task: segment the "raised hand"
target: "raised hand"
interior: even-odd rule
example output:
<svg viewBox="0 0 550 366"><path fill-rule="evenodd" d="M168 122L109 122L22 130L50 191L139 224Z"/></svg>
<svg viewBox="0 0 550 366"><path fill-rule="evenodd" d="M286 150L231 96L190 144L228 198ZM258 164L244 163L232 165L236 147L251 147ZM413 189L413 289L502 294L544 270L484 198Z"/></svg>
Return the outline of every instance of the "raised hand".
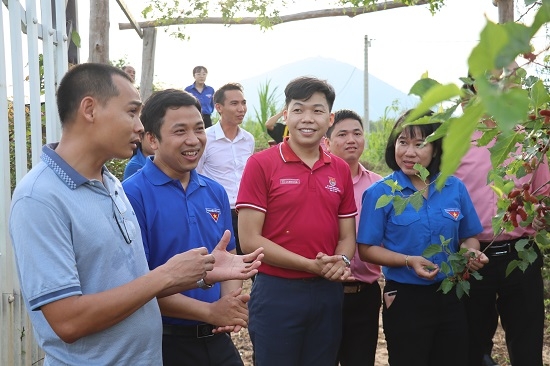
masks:
<svg viewBox="0 0 550 366"><path fill-rule="evenodd" d="M205 281L210 284L229 280L244 280L250 278L258 272L257 268L261 265L261 261L263 258L263 248L259 248L250 254L242 255L238 255L230 253L226 250L227 245L229 242L231 233L227 229L212 253L215 259L215 264L213 270L207 274Z"/></svg>
<svg viewBox="0 0 550 366"><path fill-rule="evenodd" d="M163 265L156 268L155 271L163 271L171 280L171 287L175 287L188 289L196 287L196 282L206 276L207 272L212 271L214 267L215 258L212 254L208 254L207 248L202 247L200 248L196 248L176 255L171 258Z"/></svg>

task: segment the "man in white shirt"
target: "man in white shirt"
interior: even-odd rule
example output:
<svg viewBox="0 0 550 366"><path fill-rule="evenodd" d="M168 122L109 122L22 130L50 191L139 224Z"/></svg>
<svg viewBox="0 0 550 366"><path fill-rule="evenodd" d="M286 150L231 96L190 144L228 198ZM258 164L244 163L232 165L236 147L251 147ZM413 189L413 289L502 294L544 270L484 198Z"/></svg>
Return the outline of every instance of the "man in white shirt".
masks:
<svg viewBox="0 0 550 366"><path fill-rule="evenodd" d="M242 254L238 234L237 216L235 210L235 205L242 174L247 160L254 153L255 143L253 135L240 127L247 112L247 108L242 86L237 83L228 83L217 90L214 95L215 108L220 115L220 119L218 123L206 129L207 141L206 148L201 158L197 169L199 173L215 180L224 187L228 195L231 209L237 252Z"/></svg>

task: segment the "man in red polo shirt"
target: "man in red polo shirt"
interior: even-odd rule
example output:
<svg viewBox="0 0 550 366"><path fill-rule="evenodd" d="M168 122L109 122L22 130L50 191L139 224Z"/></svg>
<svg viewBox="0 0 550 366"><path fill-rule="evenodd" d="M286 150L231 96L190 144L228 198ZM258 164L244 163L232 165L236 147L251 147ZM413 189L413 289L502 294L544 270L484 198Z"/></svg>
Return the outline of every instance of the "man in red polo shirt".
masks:
<svg viewBox="0 0 550 366"><path fill-rule="evenodd" d="M243 252L250 252L260 246L264 248L264 260L254 283L249 304L249 333L254 347L256 366L277 365L306 365L333 366L336 360L341 334L341 312L343 296L341 281L346 280L350 274L350 259L355 252L355 217L357 213L351 176L348 164L340 158L328 154L319 147L320 141L333 122L334 116L331 111L335 96L334 89L324 81L309 77L301 77L291 81L285 89L286 103L283 115L291 135L280 144L250 157L243 173L236 205L239 215L239 235Z"/></svg>

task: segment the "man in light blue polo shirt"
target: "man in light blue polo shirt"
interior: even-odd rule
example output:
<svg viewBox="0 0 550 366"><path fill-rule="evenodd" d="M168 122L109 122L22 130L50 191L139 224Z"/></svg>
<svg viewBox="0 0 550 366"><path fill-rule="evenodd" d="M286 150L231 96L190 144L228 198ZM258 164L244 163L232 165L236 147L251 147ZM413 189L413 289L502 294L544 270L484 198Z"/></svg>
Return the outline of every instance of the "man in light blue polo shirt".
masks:
<svg viewBox="0 0 550 366"><path fill-rule="evenodd" d="M148 269L137 219L119 181L105 168L104 163L111 158L129 158L143 130L139 117L141 102L139 94L126 74L122 70L106 65L89 63L75 66L62 79L56 96L63 133L59 143L44 146L41 160L19 183L13 194L9 225L22 293L39 344L46 354L44 365L158 365L161 361L161 318L156 298L166 297L184 289L198 288L205 281L213 282L222 281L234 275L235 266L223 266L223 260L214 268L215 255L211 254L203 247L176 255L152 271ZM245 269L236 261L237 271ZM227 244L227 238L219 247Z"/></svg>
<svg viewBox="0 0 550 366"><path fill-rule="evenodd" d="M213 180L198 174L195 169L206 145L206 136L199 102L192 94L180 90L170 89L154 93L146 102L141 115L146 139L155 152L154 160L147 159L145 167L123 182L123 186L136 213L141 229L146 256L151 270L163 265L174 254L202 246L214 252L216 244L225 232L232 232L231 211L227 194L222 186ZM250 297L241 293L242 280L234 280L212 285L207 281L201 288L184 291L178 298L158 299L163 317L163 365L221 366L242 365L242 361L228 334L223 332L211 333L217 326L225 325L227 331L236 330L247 325L248 317L247 303ZM235 252L235 241L232 237L227 248L231 253ZM245 257L251 260L257 257L260 252L256 252ZM188 303L195 306L184 306Z"/></svg>

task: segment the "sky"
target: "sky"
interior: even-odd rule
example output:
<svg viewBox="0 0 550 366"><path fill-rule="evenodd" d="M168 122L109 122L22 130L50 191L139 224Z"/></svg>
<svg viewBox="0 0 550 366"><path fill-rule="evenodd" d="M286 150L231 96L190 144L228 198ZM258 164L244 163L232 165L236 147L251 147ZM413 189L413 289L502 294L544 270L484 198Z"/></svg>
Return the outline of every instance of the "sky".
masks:
<svg viewBox="0 0 550 366"><path fill-rule="evenodd" d="M263 31L256 25L235 25L231 26L195 24L186 26L185 32L191 39L187 41L177 40L163 28L159 28L157 34L154 81L164 86L182 88L193 82L192 70L195 65L205 65L209 72L207 84L218 87L228 82L244 80L292 62L318 56L334 59L354 65L361 70L365 70L365 35L371 40L368 50L368 72L407 94L412 85L426 72L431 77L443 83L454 82L459 84L458 78L467 75L467 57L479 39L480 31L489 19L494 22L498 22L498 10L490 0L448 0L443 8L433 16L426 6L409 7L382 11L353 17L336 17L301 21L277 25L272 29ZM124 58L137 69L137 81L141 75L142 41L134 30L119 30L118 23L129 23L115 0L110 0L110 60ZM89 11L86 2L79 2L80 32L82 40L80 54L82 63L88 59L88 24ZM144 0L125 1L135 19L139 21L145 1ZM320 1L298 0L298 3L316 4Z"/></svg>

